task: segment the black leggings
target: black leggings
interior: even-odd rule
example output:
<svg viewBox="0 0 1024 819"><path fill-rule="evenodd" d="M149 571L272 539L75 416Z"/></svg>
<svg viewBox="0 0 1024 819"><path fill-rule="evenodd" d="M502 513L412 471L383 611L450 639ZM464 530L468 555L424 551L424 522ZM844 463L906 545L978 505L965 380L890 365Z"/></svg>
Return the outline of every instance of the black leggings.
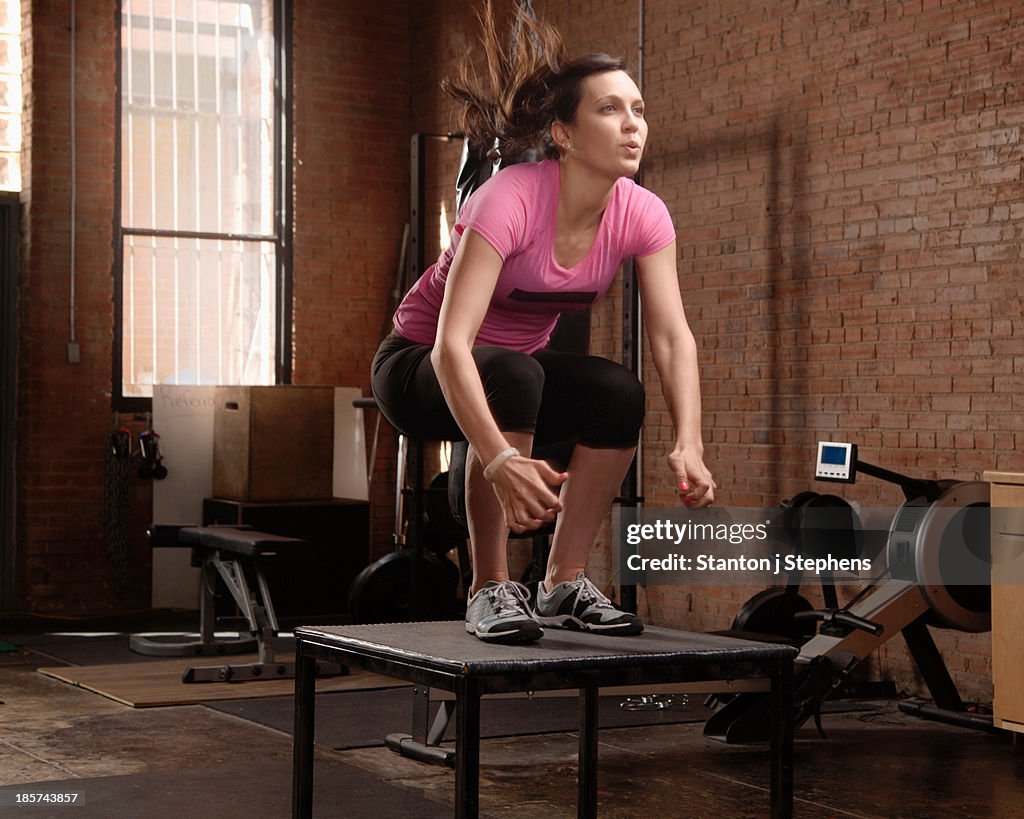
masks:
<svg viewBox="0 0 1024 819"><path fill-rule="evenodd" d="M605 358L543 349L530 355L496 346L475 346L473 352L490 409L501 431L534 433L537 444L577 442L593 448L627 449L636 446L645 410L645 388L629 370ZM393 331L381 344L372 364L372 391L382 413L401 433L435 440L464 440L464 435L451 414L430 360L431 345L413 343Z"/></svg>

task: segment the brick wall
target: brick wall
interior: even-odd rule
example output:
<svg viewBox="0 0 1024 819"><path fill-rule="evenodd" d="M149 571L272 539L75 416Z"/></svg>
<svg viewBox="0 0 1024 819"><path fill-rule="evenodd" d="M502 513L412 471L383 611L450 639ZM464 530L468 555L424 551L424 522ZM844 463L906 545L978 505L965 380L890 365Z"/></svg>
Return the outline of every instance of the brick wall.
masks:
<svg viewBox="0 0 1024 819"><path fill-rule="evenodd" d="M69 100L71 91L69 14L66 4L23 4L26 58L25 106L27 162L23 195L25 243L21 260L18 455L18 515L19 541L17 595L26 609L36 611L76 611L114 607L137 608L148 604L149 567L142 537L148 492L135 482L128 487L128 553L123 559L108 555L104 533L104 466L107 437L113 427L110 402L113 310L111 288L115 93L114 6L100 3L77 4L77 205L75 269L75 333L81 349L81 364L67 364L67 347L70 337L70 217L71 185ZM119 583L119 564L126 573Z"/></svg>
<svg viewBox="0 0 1024 819"><path fill-rule="evenodd" d="M372 6L327 1L297 4L294 24L295 220L294 259L293 381L298 384L331 384L357 386L369 396L369 371L374 351L388 329L404 226L408 216L409 11L407 2L389 0ZM393 432L385 421L380 428L378 457L372 475L373 509L371 554L377 556L389 550L393 519L395 452ZM367 440L372 440L376 420L374 411L366 411Z"/></svg>
<svg viewBox="0 0 1024 819"><path fill-rule="evenodd" d="M701 349L706 455L720 485L721 504L770 505L812 486L810 467L817 439L857 440L863 458L922 478L976 479L984 469L1020 470L1024 465L1021 299L1021 123L1024 118L1024 91L1020 83L1024 13L1013 3L714 4L675 15L676 3L650 2L646 92L653 137L644 180L665 198L680 230L680 286ZM725 627L750 589L662 589L647 590L653 619L705 628ZM991 697L988 636L945 633L938 638L955 679L969 696ZM661 505L674 501L657 442L665 442L664 416L654 415L646 433L648 497ZM912 691L921 687L900 640L889 642L878 660L885 674ZM902 499L895 486L864 477L840 494L866 504L895 507ZM659 391L653 373L648 383L654 410Z"/></svg>

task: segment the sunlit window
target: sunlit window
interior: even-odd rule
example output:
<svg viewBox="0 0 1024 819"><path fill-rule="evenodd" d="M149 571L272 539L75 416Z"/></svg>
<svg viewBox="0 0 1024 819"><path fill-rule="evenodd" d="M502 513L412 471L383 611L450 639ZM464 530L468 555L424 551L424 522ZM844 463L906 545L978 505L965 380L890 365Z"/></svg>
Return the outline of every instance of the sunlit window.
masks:
<svg viewBox="0 0 1024 819"><path fill-rule="evenodd" d="M275 38L272 0L121 0L120 241L121 250L120 307L120 398L150 398L153 384L275 384L282 223L274 202L278 184L279 106L275 98Z"/></svg>
<svg viewBox="0 0 1024 819"><path fill-rule="evenodd" d="M21 149L22 80L21 35L21 5L19 0L0 0L0 191L21 191L20 153Z"/></svg>

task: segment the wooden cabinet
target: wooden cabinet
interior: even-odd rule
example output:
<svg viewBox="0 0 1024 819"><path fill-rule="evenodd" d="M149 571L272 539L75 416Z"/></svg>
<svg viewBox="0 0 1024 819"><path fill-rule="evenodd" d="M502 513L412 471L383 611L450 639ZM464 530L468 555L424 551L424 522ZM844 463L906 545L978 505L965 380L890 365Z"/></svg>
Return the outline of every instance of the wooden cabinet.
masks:
<svg viewBox="0 0 1024 819"><path fill-rule="evenodd" d="M993 721L997 727L1024 733L1024 473L986 472L983 477L991 483L992 527L992 665L994 690Z"/></svg>

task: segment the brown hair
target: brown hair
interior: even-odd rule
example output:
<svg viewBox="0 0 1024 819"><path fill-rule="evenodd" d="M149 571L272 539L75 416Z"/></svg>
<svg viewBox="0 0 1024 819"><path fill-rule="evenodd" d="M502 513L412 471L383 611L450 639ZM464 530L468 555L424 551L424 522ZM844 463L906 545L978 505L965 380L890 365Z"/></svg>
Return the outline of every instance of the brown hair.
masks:
<svg viewBox="0 0 1024 819"><path fill-rule="evenodd" d="M486 0L479 15L487 70L485 77L478 76L467 58L457 79L445 78L441 87L462 106L460 127L473 147L492 154L496 139L501 157L512 160L531 150L540 150L547 158L557 158L560 152L550 137L550 126L555 121L573 123L582 95L582 81L593 74L626 69L623 60L604 54L591 54L573 59L568 59L560 33L549 23L535 19L520 8L515 21L517 30L508 49L502 44L495 22L491 0Z"/></svg>

